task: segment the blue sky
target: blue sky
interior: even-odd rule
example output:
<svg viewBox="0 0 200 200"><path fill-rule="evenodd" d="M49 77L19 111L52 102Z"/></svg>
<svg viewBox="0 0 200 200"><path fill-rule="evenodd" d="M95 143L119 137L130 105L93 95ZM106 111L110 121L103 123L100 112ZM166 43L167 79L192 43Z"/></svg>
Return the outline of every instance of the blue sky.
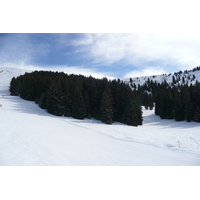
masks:
<svg viewBox="0 0 200 200"><path fill-rule="evenodd" d="M70 73L90 75L100 78L104 76L111 78L126 78L138 76L158 74L174 72L181 70L190 69L200 65L200 35L196 34L178 34L172 33L168 34L142 33L104 33L75 33L77 34L69 33L43 33L26 33L11 33L9 34L0 34L0 65L4 66L20 68L33 69L56 70L63 71L70 74Z"/></svg>

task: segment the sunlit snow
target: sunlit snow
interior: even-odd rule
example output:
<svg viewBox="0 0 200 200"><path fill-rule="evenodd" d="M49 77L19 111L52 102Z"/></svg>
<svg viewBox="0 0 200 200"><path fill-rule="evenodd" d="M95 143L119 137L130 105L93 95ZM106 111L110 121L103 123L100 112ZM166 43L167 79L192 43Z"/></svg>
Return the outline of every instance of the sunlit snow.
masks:
<svg viewBox="0 0 200 200"><path fill-rule="evenodd" d="M136 127L126 125L119 123L115 123L112 125L106 125L97 120L91 119L79 120L68 117L59 117L51 115L40 108L33 102L23 100L16 96L9 96L9 83L11 78L25 72L25 70L2 68L0 71L0 103L2 106L0 109L0 165L18 165L22 166L31 165L44 166L74 165L91 166L95 165L104 166L118 166L116 165L126 166L131 165L138 166L154 165L152 166L169 165L178 166L189 165L200 165L200 123L193 122L189 123L185 122L176 122L173 120L162 120L157 116L155 116L153 111L143 109L143 117L144 121L142 126Z"/></svg>

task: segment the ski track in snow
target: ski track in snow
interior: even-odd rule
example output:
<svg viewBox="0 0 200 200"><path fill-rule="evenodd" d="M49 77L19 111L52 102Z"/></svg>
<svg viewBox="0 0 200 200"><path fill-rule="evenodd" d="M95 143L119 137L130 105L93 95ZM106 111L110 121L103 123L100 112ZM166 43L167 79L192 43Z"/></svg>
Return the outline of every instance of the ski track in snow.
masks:
<svg viewBox="0 0 200 200"><path fill-rule="evenodd" d="M31 165L36 166L49 166L72 165L91 166L95 165L102 166L126 166L130 165L139 166L182 166L187 165L189 166L200 165L200 124L195 122L188 123L186 122L176 122L173 120L162 120L157 116L154 115L153 110L143 110L143 114L144 122L142 126L134 127L118 123L111 125L106 125L97 120L91 119L79 120L68 117L59 117L51 115L40 108L33 102L23 100L18 97L9 95L8 89L9 77L0 75L0 102L3 106L0 109L0 165L23 166ZM8 70L10 75L12 73Z"/></svg>

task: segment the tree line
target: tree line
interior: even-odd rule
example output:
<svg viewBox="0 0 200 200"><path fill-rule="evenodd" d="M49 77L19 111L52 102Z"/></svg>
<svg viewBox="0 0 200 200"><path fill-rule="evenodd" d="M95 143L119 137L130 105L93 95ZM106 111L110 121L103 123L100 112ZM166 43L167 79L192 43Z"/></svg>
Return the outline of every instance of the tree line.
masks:
<svg viewBox="0 0 200 200"><path fill-rule="evenodd" d="M185 121L189 122L193 121L200 122L200 83L196 82L196 83L197 84L188 86L187 84L174 87L167 87L159 90L154 94L155 104L155 114L160 116L162 120L163 119L174 119L177 121L182 121L187 120Z"/></svg>
<svg viewBox="0 0 200 200"><path fill-rule="evenodd" d="M118 79L112 80L108 80L107 78L99 79L93 78L92 76L86 77L82 75L75 75L73 74L69 75L62 72L40 71L33 71L35 72L25 74L17 77L13 77L10 83L10 94L18 96L26 100L35 101L42 109L46 109L51 114L59 116L70 116L77 119L94 118L107 124L111 124L114 122L122 122L122 123L134 126L142 125L142 114L140 98L137 92L132 90L129 85Z"/></svg>
<svg viewBox="0 0 200 200"><path fill-rule="evenodd" d="M182 121L186 120L188 122L195 121L200 123L200 84L197 80L196 83L192 85L192 84L188 85L188 83L183 81L182 84L176 83L172 81L172 83L168 83L165 81L161 83L158 83L148 79L143 85L138 85L138 87L133 87L134 90L137 90L141 100L141 104L147 108L145 109L152 109L155 105L155 114L160 116L161 119L174 119L177 121Z"/></svg>

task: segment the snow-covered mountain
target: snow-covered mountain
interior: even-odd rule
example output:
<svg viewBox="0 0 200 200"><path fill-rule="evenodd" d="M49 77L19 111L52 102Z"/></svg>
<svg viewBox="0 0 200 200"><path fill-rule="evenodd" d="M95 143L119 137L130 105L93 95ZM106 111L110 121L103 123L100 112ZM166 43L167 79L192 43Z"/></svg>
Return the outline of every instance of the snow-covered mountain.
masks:
<svg viewBox="0 0 200 200"><path fill-rule="evenodd" d="M129 78L124 80L125 82L129 83L132 88L135 83L136 88L138 85L142 85L149 80L150 81L156 82L158 83L162 83L165 81L170 85L177 85L186 84L190 85L191 84L193 85L197 82L195 81L200 81L200 67L197 67L192 70L188 70L176 72L175 73L156 75L150 76L132 77Z"/></svg>
<svg viewBox="0 0 200 200"><path fill-rule="evenodd" d="M112 166L120 165L124 166L131 165L155 165L200 165L200 146L199 123L176 122L173 120L162 120L157 116L154 115L153 110L143 110L143 115L144 121L142 126L138 127L129 126L119 123L115 123L112 125L106 125L97 120L92 119L78 120L68 117L59 117L51 115L40 108L33 102L23 100L16 96L10 96L8 91L10 80L13 76L17 76L26 72L26 70L13 69L9 68L0 68L0 106L0 136L0 165L67 165L85 165L89 166L94 165L114 165Z"/></svg>

